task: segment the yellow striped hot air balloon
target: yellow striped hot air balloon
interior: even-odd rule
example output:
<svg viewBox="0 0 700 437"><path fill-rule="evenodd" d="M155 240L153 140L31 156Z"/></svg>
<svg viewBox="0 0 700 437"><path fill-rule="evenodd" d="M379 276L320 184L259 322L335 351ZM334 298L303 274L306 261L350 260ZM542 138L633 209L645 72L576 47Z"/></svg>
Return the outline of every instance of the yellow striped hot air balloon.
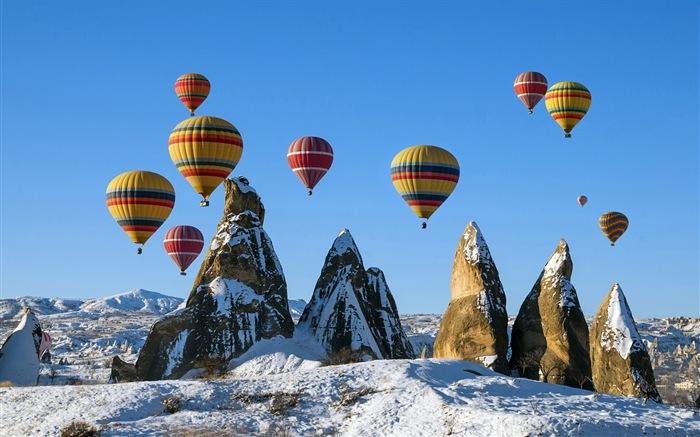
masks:
<svg viewBox="0 0 700 437"><path fill-rule="evenodd" d="M106 193L106 201L110 213L134 243L143 245L170 215L175 201L175 192L169 181L161 175L148 171L137 170L120 174L109 183ZM141 253L143 248L139 247L137 253Z"/></svg>
<svg viewBox="0 0 700 437"><path fill-rule="evenodd" d="M460 172L458 163L455 157L448 151L439 147L430 145L416 145L400 151L393 159L391 165L391 176L394 187L419 218L426 219L422 226L424 229L427 225L427 220L442 204L454 190L458 181Z"/></svg>
<svg viewBox="0 0 700 437"><path fill-rule="evenodd" d="M194 117L194 112L204 101L208 97L210 90L210 82L206 77L200 74L192 73L188 73L180 76L175 83L175 90L176 94L183 104L190 110L190 114Z"/></svg>
<svg viewBox="0 0 700 437"><path fill-rule="evenodd" d="M545 104L547 109L552 117L560 126L565 132L565 138L571 137L571 131L586 114L591 104L591 94L585 86L576 82L560 82L550 87L545 96Z"/></svg>
<svg viewBox="0 0 700 437"><path fill-rule="evenodd" d="M242 155L243 145L241 135L234 125L220 118L208 116L195 116L183 121L176 126L169 137L169 151L171 159L181 173L193 187L203 198L199 205L204 206L209 206L208 198L237 165Z"/></svg>
<svg viewBox="0 0 700 437"><path fill-rule="evenodd" d="M611 245L614 246L616 242L627 229L629 223L627 218L624 214L617 212L605 212L599 219L599 225L602 231L611 242Z"/></svg>

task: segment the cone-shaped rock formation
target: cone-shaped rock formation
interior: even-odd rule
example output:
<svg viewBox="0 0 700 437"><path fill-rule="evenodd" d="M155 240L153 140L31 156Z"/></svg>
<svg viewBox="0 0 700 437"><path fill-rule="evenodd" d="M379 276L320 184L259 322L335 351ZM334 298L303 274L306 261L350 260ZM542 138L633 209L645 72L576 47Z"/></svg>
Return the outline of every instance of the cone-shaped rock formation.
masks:
<svg viewBox="0 0 700 437"><path fill-rule="evenodd" d="M509 374L509 367L507 359L508 343L508 317L506 307L506 298L498 272L487 245L476 223L470 221L459 241L454 259L451 282L452 299L442 319L437 337L434 344L433 356L437 358L455 358L474 362L483 365L501 373Z"/></svg>
<svg viewBox="0 0 700 437"><path fill-rule="evenodd" d="M136 363L136 376L142 380L177 379L196 366L198 361L204 358L230 359L239 356L256 342L277 336L292 337L294 326L288 307L286 281L271 241L262 226L265 211L258 195L245 178L240 177L224 180L226 201L224 213L189 296L185 308L164 317L154 324ZM118 369L124 362L113 362L113 380L124 380L130 369Z"/></svg>
<svg viewBox="0 0 700 437"><path fill-rule="evenodd" d="M387 284L382 271L376 268L365 269L358 249L349 231L345 228L337 237L327 255L312 297L305 309L296 328L299 334L307 333L316 338L329 354L339 352L347 349L360 350L376 358L414 358L414 352L401 326L395 303Z"/></svg>
<svg viewBox="0 0 700 437"><path fill-rule="evenodd" d="M593 388L589 350L589 330L575 290L570 280L573 268L568 246L562 238L520 309L514 324L511 337L511 368L517 369L520 375L533 379L592 390Z"/></svg>
<svg viewBox="0 0 700 437"><path fill-rule="evenodd" d="M22 318L15 329L7 338L0 349L0 382L9 383L15 386L32 386L37 384L40 370L39 351L42 338L42 330L38 319L28 307Z"/></svg>
<svg viewBox="0 0 700 437"><path fill-rule="evenodd" d="M629 306L620 286L616 282L598 309L590 331L592 372L594 382L597 392L620 395L641 397L662 402L656 387L653 369L648 351L639 334Z"/></svg>

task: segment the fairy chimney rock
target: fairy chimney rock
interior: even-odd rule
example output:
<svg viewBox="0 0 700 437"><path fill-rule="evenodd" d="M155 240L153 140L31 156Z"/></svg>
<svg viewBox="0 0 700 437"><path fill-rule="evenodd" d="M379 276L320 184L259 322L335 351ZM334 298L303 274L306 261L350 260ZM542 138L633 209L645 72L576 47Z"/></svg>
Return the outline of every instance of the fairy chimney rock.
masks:
<svg viewBox="0 0 700 437"><path fill-rule="evenodd" d="M270 238L262 227L265 209L258 195L244 177L223 180L226 198L223 218L218 225L184 308L162 318L153 325L136 363L136 375L142 380L176 379L182 376L197 365L197 361L203 358L214 357L229 360L239 356L260 340L277 336L292 337L295 327L288 307L286 279ZM129 374L130 369L122 369L122 374Z"/></svg>
<svg viewBox="0 0 700 437"><path fill-rule="evenodd" d="M640 335L625 296L619 284L615 283L599 307L590 329L592 373L597 392L619 395L640 397L662 402L655 384L655 379L652 365L647 348Z"/></svg>
<svg viewBox="0 0 700 437"><path fill-rule="evenodd" d="M329 354L335 353L347 349L363 351L374 358L384 359L395 358L414 358L414 352L401 326L395 302L382 271L376 268L365 269L360 253L348 229L343 229L337 237L327 255L312 296L297 324L296 331L303 335L309 335L315 338Z"/></svg>
<svg viewBox="0 0 700 437"><path fill-rule="evenodd" d="M514 323L511 336L511 367L527 378L593 390L589 352L589 336L588 327L574 287L570 281L573 269L573 264L567 243L562 238L521 307Z"/></svg>
<svg viewBox="0 0 700 437"><path fill-rule="evenodd" d="M433 356L437 358L453 358L471 361L505 374L510 374L507 360L508 342L508 319L505 293L489 249L480 230L475 222L469 222L459 241L454 258L451 281L451 290L452 298L442 319L433 350Z"/></svg>

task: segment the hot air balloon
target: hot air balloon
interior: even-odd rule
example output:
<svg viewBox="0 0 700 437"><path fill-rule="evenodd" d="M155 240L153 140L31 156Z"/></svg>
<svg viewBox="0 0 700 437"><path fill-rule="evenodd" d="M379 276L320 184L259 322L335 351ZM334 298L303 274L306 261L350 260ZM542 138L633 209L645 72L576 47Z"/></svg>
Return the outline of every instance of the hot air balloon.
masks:
<svg viewBox="0 0 700 437"><path fill-rule="evenodd" d="M585 195L582 195L578 196L577 200L581 207L582 207L587 203L588 199Z"/></svg>
<svg viewBox="0 0 700 437"><path fill-rule="evenodd" d="M548 84L545 76L537 72L531 71L522 73L516 77L514 84L514 91L518 97L529 110L529 114L533 114L533 109L546 93Z"/></svg>
<svg viewBox="0 0 700 437"><path fill-rule="evenodd" d="M448 151L439 147L430 145L416 145L400 151L393 159L391 165L391 177L395 188L420 219L425 219L422 225L424 229L427 225L427 220L442 204L454 190L458 181L460 172L458 163L455 157Z"/></svg>
<svg viewBox="0 0 700 437"><path fill-rule="evenodd" d="M188 73L181 76L175 81L175 91L178 97L186 107L190 110L190 114L194 117L194 112L203 102L207 98L210 91L210 82L205 76L193 73Z"/></svg>
<svg viewBox="0 0 700 437"><path fill-rule="evenodd" d="M627 218L624 214L617 212L605 212L599 219L599 225L602 231L611 242L611 245L614 246L616 242L627 229L629 223Z"/></svg>
<svg viewBox="0 0 700 437"><path fill-rule="evenodd" d="M202 233L196 228L192 226L182 225L173 227L167 231L163 241L165 249L168 254L180 268L180 275L186 275L185 271L197 257L200 254L204 244L204 239Z"/></svg>
<svg viewBox="0 0 700 437"><path fill-rule="evenodd" d="M175 192L169 181L160 175L149 171L136 170L117 175L109 184L106 193L106 201L110 213L134 243L143 245L168 217L174 205L175 199ZM136 253L141 253L141 246Z"/></svg>
<svg viewBox="0 0 700 437"><path fill-rule="evenodd" d="M242 155L243 145L240 133L231 123L219 118L208 116L195 116L183 121L176 126L169 137L169 151L171 159L180 172L203 198L199 205L204 206L209 206L208 198L237 165Z"/></svg>
<svg viewBox="0 0 700 437"><path fill-rule="evenodd" d="M585 115L590 107L591 101L591 95L588 89L584 85L574 82L559 82L551 87L545 94L545 104L551 116L561 127L565 132L565 138L571 137L570 132Z"/></svg>
<svg viewBox="0 0 700 437"><path fill-rule="evenodd" d="M307 136L298 139L291 143L287 155L287 159L290 166L293 171L309 190L308 194L312 196L312 191L315 186L331 167L333 160L333 151L329 143L325 140L319 137Z"/></svg>

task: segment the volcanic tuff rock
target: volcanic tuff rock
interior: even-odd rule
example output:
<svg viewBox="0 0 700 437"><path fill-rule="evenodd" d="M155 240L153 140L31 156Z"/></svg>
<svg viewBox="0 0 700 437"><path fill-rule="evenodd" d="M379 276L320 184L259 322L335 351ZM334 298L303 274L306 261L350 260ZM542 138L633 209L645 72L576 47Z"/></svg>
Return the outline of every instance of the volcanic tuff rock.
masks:
<svg viewBox="0 0 700 437"><path fill-rule="evenodd" d="M592 390L588 327L579 303L576 292L570 281L573 265L566 242L562 238L520 309L513 326L511 337L511 368L518 370L519 374L533 379Z"/></svg>
<svg viewBox="0 0 700 437"><path fill-rule="evenodd" d="M620 395L641 397L661 402L660 396L656 388L654 373L648 351L640 335L626 299L619 285L615 283L608 294L599 307L590 329L592 373L597 392Z"/></svg>
<svg viewBox="0 0 700 437"><path fill-rule="evenodd" d="M508 344L508 316L506 308L506 297L494 262L480 230L475 222L469 222L458 244L454 259L451 282L452 299L442 319L433 350L433 356L437 358L455 358L474 362L485 366L504 374L510 374L507 358Z"/></svg>
<svg viewBox="0 0 700 437"><path fill-rule="evenodd" d="M286 280L270 239L262 227L265 211L258 195L244 177L224 180L226 199L224 214L218 226L184 308L164 317L155 323L148 336L136 364L136 374L140 380L178 379L196 366L198 360L210 357L230 359L241 355L256 342L280 335L289 338L293 335L294 326L288 305ZM122 369L121 374L129 374L122 361Z"/></svg>
<svg viewBox="0 0 700 437"><path fill-rule="evenodd" d="M40 367L38 354L42 337L42 330L38 319L31 310L27 308L18 325L7 338L0 349L0 382L8 382L15 386L32 386L37 384L39 376Z"/></svg>
<svg viewBox="0 0 700 437"><path fill-rule="evenodd" d="M329 354L348 348L355 350L362 350L376 358L414 358L414 351L401 326L396 306L382 271L376 268L365 269L358 249L349 231L344 228L337 237L328 253L311 299L307 305L297 325L297 333L307 333L317 339Z"/></svg>

